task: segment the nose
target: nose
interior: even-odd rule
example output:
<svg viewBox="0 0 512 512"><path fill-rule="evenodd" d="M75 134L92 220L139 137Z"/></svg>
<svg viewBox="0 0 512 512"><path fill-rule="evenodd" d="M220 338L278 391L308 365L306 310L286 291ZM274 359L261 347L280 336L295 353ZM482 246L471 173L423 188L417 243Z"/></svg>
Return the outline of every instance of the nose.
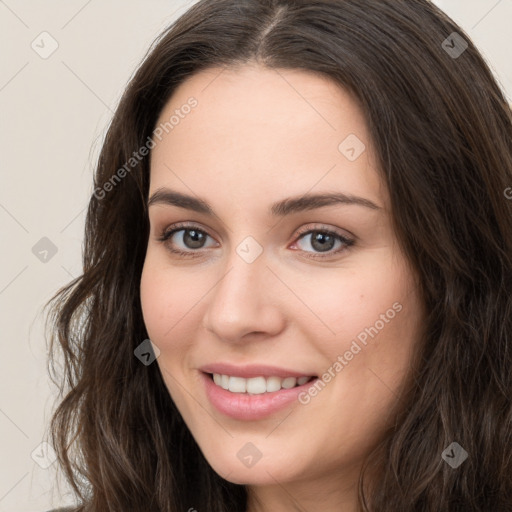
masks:
<svg viewBox="0 0 512 512"><path fill-rule="evenodd" d="M282 307L281 298L285 292L285 287L268 267L263 252L255 261L248 263L233 251L233 255L211 292L207 295L209 299L203 319L204 328L216 335L218 338L230 343L248 342L248 338L256 336L262 339L277 335L285 326L285 313Z"/></svg>

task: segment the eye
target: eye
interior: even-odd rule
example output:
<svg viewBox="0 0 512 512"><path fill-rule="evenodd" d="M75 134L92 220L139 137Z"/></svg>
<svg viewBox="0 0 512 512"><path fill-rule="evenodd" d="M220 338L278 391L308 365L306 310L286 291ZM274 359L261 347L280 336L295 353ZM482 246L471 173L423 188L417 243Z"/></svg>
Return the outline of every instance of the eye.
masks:
<svg viewBox="0 0 512 512"><path fill-rule="evenodd" d="M299 248L309 254L307 257L318 258L328 257L341 252L354 244L354 240L347 237L331 229L319 226L313 229L303 228L299 233L298 241L302 242L306 240L313 249L313 251L309 251L303 247L299 246ZM337 250L332 250L336 245L337 241L339 245ZM327 253L327 255L323 257L322 253ZM296 241L293 245L298 245Z"/></svg>
<svg viewBox="0 0 512 512"><path fill-rule="evenodd" d="M355 241L331 229L322 226L311 229L311 226L307 226L298 232L298 237L292 246L298 245L298 243L308 239L313 251L309 251L302 246L298 247L306 253L308 253L307 257L319 259L332 256L341 252L353 245ZM203 230L196 225L192 224L181 223L173 225L170 229L164 230L158 238L159 241L165 244L170 252L186 257L199 257L202 253L198 249L208 248L205 244L206 240L211 237ZM338 243L338 250L332 250L336 245ZM176 245L181 240L182 247ZM180 236L174 236L180 234Z"/></svg>
<svg viewBox="0 0 512 512"><path fill-rule="evenodd" d="M169 250L174 253L184 256L191 257L199 256L201 254L193 254L199 249L205 248L205 242L207 238L211 238L206 232L195 225L185 224L178 224L173 226L171 230L167 230L162 233L158 239L161 242L165 243ZM173 238L181 242L186 247L180 248L175 247L176 242ZM181 232L183 233L178 236L174 236Z"/></svg>

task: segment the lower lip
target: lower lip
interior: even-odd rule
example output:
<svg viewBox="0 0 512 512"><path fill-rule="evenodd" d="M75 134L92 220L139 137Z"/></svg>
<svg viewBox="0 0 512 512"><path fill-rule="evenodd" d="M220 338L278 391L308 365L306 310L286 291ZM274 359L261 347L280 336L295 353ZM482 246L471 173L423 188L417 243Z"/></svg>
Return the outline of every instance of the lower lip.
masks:
<svg viewBox="0 0 512 512"><path fill-rule="evenodd" d="M314 384L317 379L312 380L303 385L288 389L284 389L274 392L252 395L244 393L234 393L226 390L216 385L208 374L201 372L205 384L206 394L212 404L217 410L225 415L238 420L252 421L262 419L272 414L285 408L298 400L298 395Z"/></svg>

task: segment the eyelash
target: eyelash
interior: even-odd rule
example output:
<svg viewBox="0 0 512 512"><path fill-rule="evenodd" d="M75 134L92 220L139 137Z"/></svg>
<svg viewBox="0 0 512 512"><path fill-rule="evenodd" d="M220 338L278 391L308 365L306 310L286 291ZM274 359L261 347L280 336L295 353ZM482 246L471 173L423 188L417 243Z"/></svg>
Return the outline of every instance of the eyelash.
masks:
<svg viewBox="0 0 512 512"><path fill-rule="evenodd" d="M320 255L323 253L312 253L306 250L306 257L313 259L325 259L346 250L356 242L330 229L321 227L317 227L313 228L304 228L297 233L296 242L305 235L315 232L325 234L332 236L341 241L345 246L333 252L326 252L324 256ZM179 223L169 227L162 231L157 240L167 245L166 243L172 235L180 231L198 231L208 236L210 236L206 231L193 224ZM169 251L178 255L191 258L201 257L201 249L185 251L178 249L168 247Z"/></svg>

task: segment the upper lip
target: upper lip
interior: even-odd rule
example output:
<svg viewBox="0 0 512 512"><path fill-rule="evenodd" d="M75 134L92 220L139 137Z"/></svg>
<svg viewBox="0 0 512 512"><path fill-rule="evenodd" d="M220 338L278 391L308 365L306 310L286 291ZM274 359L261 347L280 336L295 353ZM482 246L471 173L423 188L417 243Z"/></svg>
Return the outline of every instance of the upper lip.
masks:
<svg viewBox="0 0 512 512"><path fill-rule="evenodd" d="M261 364L241 365L235 365L227 363L211 363L203 366L199 368L202 372L247 378L260 377L270 377L274 376L283 378L290 377L294 377L298 378L303 377L310 377L315 375L312 373L306 373L289 369Z"/></svg>

